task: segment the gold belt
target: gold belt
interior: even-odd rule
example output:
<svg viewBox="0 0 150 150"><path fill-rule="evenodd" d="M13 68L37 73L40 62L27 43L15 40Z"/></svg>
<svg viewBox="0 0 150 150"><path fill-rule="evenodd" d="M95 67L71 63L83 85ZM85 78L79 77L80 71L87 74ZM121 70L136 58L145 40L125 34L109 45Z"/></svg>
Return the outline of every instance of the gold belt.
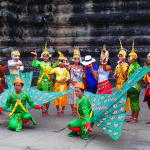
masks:
<svg viewBox="0 0 150 150"><path fill-rule="evenodd" d="M67 83L65 82L57 81L56 79L56 83L63 84Z"/></svg>
<svg viewBox="0 0 150 150"><path fill-rule="evenodd" d="M79 110L79 105L76 106L77 110L77 114L80 118L85 119L86 119L86 118L80 115ZM90 113L90 118L92 118L93 114L93 113L92 109Z"/></svg>
<svg viewBox="0 0 150 150"><path fill-rule="evenodd" d="M98 83L98 87L99 87L106 85L111 83L108 81L104 83Z"/></svg>
<svg viewBox="0 0 150 150"><path fill-rule="evenodd" d="M11 117L14 113L18 106L20 106L25 112L29 112L28 111L22 103L21 100L22 99L18 99L14 107L10 113L9 112L9 117Z"/></svg>
<svg viewBox="0 0 150 150"><path fill-rule="evenodd" d="M49 79L42 79L42 81L49 81Z"/></svg>
<svg viewBox="0 0 150 150"><path fill-rule="evenodd" d="M116 84L120 84L121 85L125 83L123 82L116 82Z"/></svg>

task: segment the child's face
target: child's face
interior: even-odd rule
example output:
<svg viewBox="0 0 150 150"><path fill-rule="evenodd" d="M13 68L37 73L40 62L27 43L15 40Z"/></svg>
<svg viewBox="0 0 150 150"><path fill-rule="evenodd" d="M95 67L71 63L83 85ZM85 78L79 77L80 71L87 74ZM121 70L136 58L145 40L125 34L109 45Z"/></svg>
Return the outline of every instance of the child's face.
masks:
<svg viewBox="0 0 150 150"><path fill-rule="evenodd" d="M22 89L22 84L20 83L15 83L15 87L16 91L21 91Z"/></svg>
<svg viewBox="0 0 150 150"><path fill-rule="evenodd" d="M79 64L80 63L80 59L78 58L74 58L74 64Z"/></svg>
<svg viewBox="0 0 150 150"><path fill-rule="evenodd" d="M136 61L136 60L131 57L128 57L128 62L131 64Z"/></svg>
<svg viewBox="0 0 150 150"><path fill-rule="evenodd" d="M83 94L83 92L79 89L81 88L75 88L75 93L77 97L81 97Z"/></svg>
<svg viewBox="0 0 150 150"><path fill-rule="evenodd" d="M49 61L49 56L47 55L43 55L43 59L45 62Z"/></svg>
<svg viewBox="0 0 150 150"><path fill-rule="evenodd" d="M59 67L61 67L61 68L65 66L64 62L65 64L64 60L59 60Z"/></svg>
<svg viewBox="0 0 150 150"><path fill-rule="evenodd" d="M126 58L121 55L118 55L119 62L120 61L122 62L125 61Z"/></svg>

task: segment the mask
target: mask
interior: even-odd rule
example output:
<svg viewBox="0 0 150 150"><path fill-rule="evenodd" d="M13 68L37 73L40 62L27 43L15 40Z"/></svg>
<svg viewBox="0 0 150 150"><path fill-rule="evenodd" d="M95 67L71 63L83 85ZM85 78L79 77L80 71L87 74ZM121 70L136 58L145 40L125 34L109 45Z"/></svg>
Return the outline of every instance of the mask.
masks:
<svg viewBox="0 0 150 150"><path fill-rule="evenodd" d="M150 61L150 56L149 57L148 55L147 60Z"/></svg>
<svg viewBox="0 0 150 150"><path fill-rule="evenodd" d="M13 55L12 58L13 61L16 61L17 58L19 61L20 57L21 56L17 56Z"/></svg>

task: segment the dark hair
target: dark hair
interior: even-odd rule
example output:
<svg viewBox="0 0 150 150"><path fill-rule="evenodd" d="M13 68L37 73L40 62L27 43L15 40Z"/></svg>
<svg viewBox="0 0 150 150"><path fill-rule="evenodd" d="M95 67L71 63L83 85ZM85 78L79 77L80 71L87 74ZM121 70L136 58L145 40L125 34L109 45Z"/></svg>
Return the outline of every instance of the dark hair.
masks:
<svg viewBox="0 0 150 150"><path fill-rule="evenodd" d="M22 87L24 86L24 83L21 83ZM15 82L14 85L15 87Z"/></svg>
<svg viewBox="0 0 150 150"><path fill-rule="evenodd" d="M137 61L140 65L141 63L141 62L139 58L137 58Z"/></svg>
<svg viewBox="0 0 150 150"><path fill-rule="evenodd" d="M84 89L80 88L79 88L82 92L83 94L84 91Z"/></svg>
<svg viewBox="0 0 150 150"><path fill-rule="evenodd" d="M111 65L111 63L109 59L108 60L107 65Z"/></svg>

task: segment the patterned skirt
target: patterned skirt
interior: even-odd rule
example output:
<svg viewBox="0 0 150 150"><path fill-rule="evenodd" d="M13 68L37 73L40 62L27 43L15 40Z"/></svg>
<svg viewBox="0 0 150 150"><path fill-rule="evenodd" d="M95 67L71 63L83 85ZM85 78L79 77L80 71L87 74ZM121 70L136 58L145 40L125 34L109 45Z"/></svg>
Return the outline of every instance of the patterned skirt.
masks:
<svg viewBox="0 0 150 150"><path fill-rule="evenodd" d="M147 102L149 109L150 107L150 85L148 85L145 91L144 103L145 102Z"/></svg>
<svg viewBox="0 0 150 150"><path fill-rule="evenodd" d="M2 78L0 78L0 95L3 91L4 93L4 88L2 84Z"/></svg>
<svg viewBox="0 0 150 150"><path fill-rule="evenodd" d="M112 87L109 81L107 80L100 82L98 84L97 94L111 94L112 92Z"/></svg>
<svg viewBox="0 0 150 150"><path fill-rule="evenodd" d="M38 85L37 83L37 88L41 91L53 91L53 85L51 81L47 79L43 79ZM49 102L45 104L50 104L50 102Z"/></svg>
<svg viewBox="0 0 150 150"><path fill-rule="evenodd" d="M136 89L132 87L132 88L129 89L127 93L128 98L130 98L131 109L132 111L136 111L139 112L140 110L140 105L139 100L140 92L136 90Z"/></svg>
<svg viewBox="0 0 150 150"><path fill-rule="evenodd" d="M51 81L47 79L43 79L37 86L40 91L53 91L53 85Z"/></svg>
<svg viewBox="0 0 150 150"><path fill-rule="evenodd" d="M63 95L65 96L60 97L55 100L55 105L58 106L60 107L58 108L65 107L67 104L67 95ZM56 81L55 84L54 89L55 87L55 92L62 92L67 91L67 83L60 83Z"/></svg>

